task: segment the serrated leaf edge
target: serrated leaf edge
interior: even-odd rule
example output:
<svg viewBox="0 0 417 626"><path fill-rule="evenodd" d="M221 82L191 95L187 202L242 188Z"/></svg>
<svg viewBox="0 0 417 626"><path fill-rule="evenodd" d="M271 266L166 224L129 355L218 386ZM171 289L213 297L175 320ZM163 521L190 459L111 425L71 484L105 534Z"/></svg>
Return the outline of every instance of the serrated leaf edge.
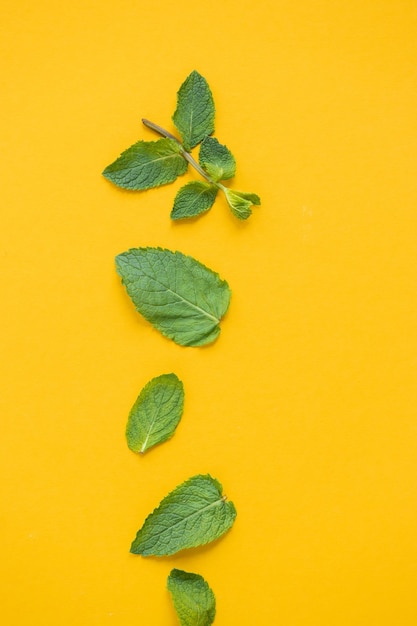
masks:
<svg viewBox="0 0 417 626"><path fill-rule="evenodd" d="M216 487L221 494L223 490L223 488L220 482L209 474L198 474L191 477L177 486L162 499L159 504L145 519L141 527L137 532L136 536L131 545L130 552L134 554L138 554L144 556L153 556L152 553L145 554L145 553L133 550L133 547L137 539L137 537L144 527L149 518L158 512L163 502L178 490L183 488L192 481L198 478L209 479L215 483ZM233 514L233 524L237 514L236 508L232 502L228 500L226 495L222 495L218 500L186 517L183 517L179 522L168 528L170 530L178 525L202 512L219 505L226 501ZM208 539L199 543L198 546L207 545L205 544L210 543L214 540ZM157 536L163 533L167 529L164 529L155 535ZM169 556L173 553L170 553L165 556ZM221 534L218 539L222 536Z"/></svg>
<svg viewBox="0 0 417 626"><path fill-rule="evenodd" d="M117 255L116 258L116 270L122 280L122 284L126 284L118 269L118 259L132 252L140 250L141 251L156 250L186 257L190 259L201 266L206 270L213 274L218 278L220 282L226 285L231 293L230 287L226 280L222 279L219 274L190 255L187 255L179 251L173 251L165 248L157 247L141 247L137 248L131 248L124 252ZM218 326L221 320L203 309L192 303L161 283L160 284L168 291L178 297L184 302L188 304L193 308L202 312L207 317L215 321ZM153 276L146 276L148 277L158 282ZM151 324L153 322L147 318L141 313ZM162 334L166 334L161 331Z"/></svg>
<svg viewBox="0 0 417 626"><path fill-rule="evenodd" d="M183 383L175 373L171 372L172 373L162 374L154 377L147 382L141 390L138 397L129 413L128 421L126 427L126 437L129 449L136 454L144 455L146 451L169 440L175 433L177 426L175 427L173 432L166 438L150 446L146 446L154 425L157 420L157 414L153 419L149 427L147 434L139 452L135 450L129 445L128 434L128 430L130 421L130 417L134 407L141 397L152 384L164 377L175 377L175 381L181 384L182 400L180 408L180 416L179 421L180 421L183 413L184 403L184 387Z"/></svg>

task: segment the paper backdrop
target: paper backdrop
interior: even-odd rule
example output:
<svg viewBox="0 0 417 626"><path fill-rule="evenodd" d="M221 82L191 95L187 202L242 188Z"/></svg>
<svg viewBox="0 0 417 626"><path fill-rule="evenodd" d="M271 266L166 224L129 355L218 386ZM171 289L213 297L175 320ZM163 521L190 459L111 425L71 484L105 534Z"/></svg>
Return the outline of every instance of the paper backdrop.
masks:
<svg viewBox="0 0 417 626"><path fill-rule="evenodd" d="M2 301L1 444L2 500L1 617L6 626L175 626L178 622L165 585L172 567L202 574L217 595L216 625L343 626L415 626L417 617L416 454L417 157L416 4L411 0L214 1L209 3L75 0L71 2L3 0L1 24L1 261ZM171 223L169 215L177 189L199 175L190 173L171 185L141 193L122 192L102 177L100 172L134 141L157 138L140 124L143 116L175 132L171 120L179 85L194 68L209 81L216 105L216 137L230 148L238 162L234 188L259 194L263 203L246 223L235 220L221 197L209 213L190 223ZM164 338L136 313L115 272L114 256L136 246L160 246L193 256L228 280L233 294L218 342L204 348L182 348ZM217 478L238 510L235 527L216 544L161 560L129 555L130 544L146 516L175 485L200 472ZM139 458L127 448L124 432L129 411L142 387L153 377L172 371L185 383L185 413L173 439Z"/></svg>

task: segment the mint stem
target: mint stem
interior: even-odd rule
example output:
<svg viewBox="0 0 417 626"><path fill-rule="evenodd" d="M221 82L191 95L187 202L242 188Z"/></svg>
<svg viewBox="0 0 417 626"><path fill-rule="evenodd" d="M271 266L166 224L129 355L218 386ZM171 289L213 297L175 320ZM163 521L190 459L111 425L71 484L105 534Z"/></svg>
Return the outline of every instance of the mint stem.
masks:
<svg viewBox="0 0 417 626"><path fill-rule="evenodd" d="M201 167L195 160L191 154L185 150L183 146L179 140L173 135L169 132L160 126L142 117L142 121L145 126L161 135L162 136L174 140L180 147L182 156L188 161L193 168L211 184L220 188L222 186L214 181Z"/></svg>
<svg viewBox="0 0 417 626"><path fill-rule="evenodd" d="M158 125L142 117L142 121L144 125L152 130L165 137L165 138L169 138L172 139L182 146L182 145L176 137L169 132Z"/></svg>

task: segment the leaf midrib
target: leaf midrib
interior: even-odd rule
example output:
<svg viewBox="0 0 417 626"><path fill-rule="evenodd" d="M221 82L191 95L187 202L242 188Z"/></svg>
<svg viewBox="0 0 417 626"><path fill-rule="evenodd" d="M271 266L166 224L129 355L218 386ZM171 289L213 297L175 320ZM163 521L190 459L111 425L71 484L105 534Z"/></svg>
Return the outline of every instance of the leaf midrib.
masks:
<svg viewBox="0 0 417 626"><path fill-rule="evenodd" d="M166 288L167 290L168 291L174 295L179 296L180 300L188 304L193 308L201 312L207 317L213 320L218 324L220 320L197 305L194 304L179 294L178 294L169 288Z"/></svg>
<svg viewBox="0 0 417 626"><path fill-rule="evenodd" d="M149 426L147 434L141 448L141 453L143 453L146 451L147 447L146 447L148 442L154 426L159 416L159 413L161 409L161 407L163 403L161 398L159 398L158 401L157 411L155 411L155 415L151 421L150 425Z"/></svg>
<svg viewBox="0 0 417 626"><path fill-rule="evenodd" d="M147 161L143 163L139 163L136 165L131 165L131 168L140 167L144 168L159 161L161 161L173 158L179 157L180 159L183 158L179 153L175 152L173 152L173 153Z"/></svg>
<svg viewBox="0 0 417 626"><path fill-rule="evenodd" d="M225 502L225 498L224 496L206 506L204 508L200 509L189 515L184 517L179 521L172 525L167 528L165 528L157 533L152 534L152 538L158 537L164 533L168 532L183 523L203 513L207 510L221 504Z"/></svg>
<svg viewBox="0 0 417 626"><path fill-rule="evenodd" d="M220 319L211 314L207 311L196 305L184 297L180 294L174 291L165 285L154 277L149 275L141 269L143 275L147 278L162 286L164 289L180 299L182 302L186 303L191 307L200 312L205 316L210 319L214 321L218 324L220 323Z"/></svg>
<svg viewBox="0 0 417 626"><path fill-rule="evenodd" d="M195 78L193 81L193 86L191 94L191 108L190 112L189 131L189 142L191 148L192 146L193 140L192 127L193 123L194 107L194 96Z"/></svg>

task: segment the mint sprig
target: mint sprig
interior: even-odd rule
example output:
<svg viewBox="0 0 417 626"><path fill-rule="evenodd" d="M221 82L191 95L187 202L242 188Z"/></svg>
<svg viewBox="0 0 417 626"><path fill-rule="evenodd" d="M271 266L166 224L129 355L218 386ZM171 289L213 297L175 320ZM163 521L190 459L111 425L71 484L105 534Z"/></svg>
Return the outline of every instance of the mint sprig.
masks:
<svg viewBox="0 0 417 626"><path fill-rule="evenodd" d="M186 79L179 89L177 96L177 106L172 119L181 136L181 141L171 133L160 126L146 119L141 119L144 125L164 138L154 142L139 141L126 150L111 164L103 172L103 176L119 187L130 190L144 190L173 182L179 176L185 173L190 164L206 181L192 187L188 184L180 189L176 196L171 214L173 220L195 217L209 210L214 202L219 189L223 192L233 214L239 219L244 220L250 216L253 205L260 205L260 198L255 194L231 190L220 182L235 176L236 162L230 150L213 137L215 108L212 94L206 79L194 70ZM196 161L190 151L200 143L199 162Z"/></svg>

